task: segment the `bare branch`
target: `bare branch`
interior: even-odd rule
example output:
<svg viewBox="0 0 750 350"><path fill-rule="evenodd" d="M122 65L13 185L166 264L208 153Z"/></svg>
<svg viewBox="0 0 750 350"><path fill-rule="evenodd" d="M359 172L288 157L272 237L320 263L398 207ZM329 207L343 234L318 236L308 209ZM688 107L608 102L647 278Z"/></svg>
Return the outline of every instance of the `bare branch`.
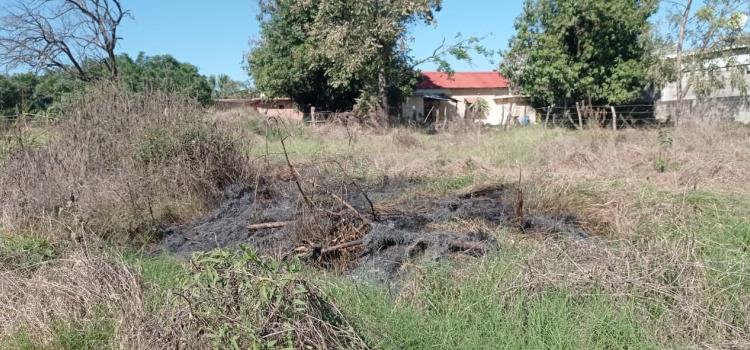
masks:
<svg viewBox="0 0 750 350"><path fill-rule="evenodd" d="M130 16L130 12L122 8L121 0L15 0L12 4L6 7L0 15L0 63L11 69L18 67L26 67L37 70L55 67L83 80L91 79L85 67L90 61L102 61L112 77L117 76L116 49L118 40L117 31L123 20Z"/></svg>

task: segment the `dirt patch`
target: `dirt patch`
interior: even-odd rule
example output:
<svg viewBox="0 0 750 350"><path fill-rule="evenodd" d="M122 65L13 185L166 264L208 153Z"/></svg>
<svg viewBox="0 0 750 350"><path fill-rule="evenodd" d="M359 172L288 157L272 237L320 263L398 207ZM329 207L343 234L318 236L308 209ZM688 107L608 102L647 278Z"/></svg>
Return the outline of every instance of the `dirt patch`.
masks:
<svg viewBox="0 0 750 350"><path fill-rule="evenodd" d="M498 243L490 233L499 228L507 228L528 234L559 235L584 238L589 236L578 224L574 216L519 215L518 196L515 190L507 186L493 186L468 191L461 195L444 198L402 198L407 189L403 184L387 183L366 190L366 195L351 186L339 186L335 192L330 189L317 189L308 194L319 206L311 209L301 197L293 182L277 181L263 181L256 186L231 186L226 190L224 202L214 213L191 225L175 226L167 229L159 250L186 256L194 252L234 246L243 243L255 246L262 254L285 258L296 255L304 255L327 266L342 266L352 272L385 280L391 279L398 275L405 264L418 262L437 261L459 257L478 257L499 249Z"/></svg>

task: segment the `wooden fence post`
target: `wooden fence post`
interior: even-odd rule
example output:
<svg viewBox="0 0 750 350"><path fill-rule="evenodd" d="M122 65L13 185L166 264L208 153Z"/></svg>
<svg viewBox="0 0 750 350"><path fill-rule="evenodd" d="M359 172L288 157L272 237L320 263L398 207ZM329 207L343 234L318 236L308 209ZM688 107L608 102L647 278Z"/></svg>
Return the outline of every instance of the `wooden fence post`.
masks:
<svg viewBox="0 0 750 350"><path fill-rule="evenodd" d="M613 131L617 131L617 115L616 110L614 106L610 106L612 114L612 127Z"/></svg>

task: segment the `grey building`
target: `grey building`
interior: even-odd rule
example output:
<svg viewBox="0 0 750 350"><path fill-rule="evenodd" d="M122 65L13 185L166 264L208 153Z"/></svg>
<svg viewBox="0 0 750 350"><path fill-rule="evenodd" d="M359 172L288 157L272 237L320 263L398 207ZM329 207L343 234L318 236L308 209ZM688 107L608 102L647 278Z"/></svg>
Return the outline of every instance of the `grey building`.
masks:
<svg viewBox="0 0 750 350"><path fill-rule="evenodd" d="M700 97L692 89L688 90L683 101L683 112L686 116L714 118L730 118L743 123L750 124L750 98L739 89L732 87L730 74L727 68L729 60L718 58L705 64L721 67L720 72L725 83L723 88L712 91L708 96ZM656 119L667 120L674 120L678 109L679 94L676 82L666 85L658 94L655 104ZM732 67L741 69L746 83L750 87L750 44L729 49L729 54L723 57L732 57L731 62ZM688 86L687 82L689 78L689 71L684 79L683 86Z"/></svg>

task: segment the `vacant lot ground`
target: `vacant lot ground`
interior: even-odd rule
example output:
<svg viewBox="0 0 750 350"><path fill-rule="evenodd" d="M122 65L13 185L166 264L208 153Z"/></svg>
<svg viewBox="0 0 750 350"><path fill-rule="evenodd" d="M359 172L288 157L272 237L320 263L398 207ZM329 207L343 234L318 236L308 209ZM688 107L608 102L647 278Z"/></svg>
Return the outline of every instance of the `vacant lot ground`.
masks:
<svg viewBox="0 0 750 350"><path fill-rule="evenodd" d="M181 107L177 119L142 121L132 128L105 127L88 119L33 130L36 142L22 146L9 136L0 147L2 206L0 256L0 348L215 348L280 347L407 349L575 349L750 348L750 128L707 122L687 122L670 129L608 131L520 128L507 131L488 129L435 134L404 128L382 131L333 124L315 128L259 119L242 111L205 116L199 111ZM65 138L81 127L95 127L108 133L89 132L75 145ZM252 230L246 226L270 223L282 226ZM361 240L361 244L328 251L332 247ZM228 248L197 255L190 263L190 252ZM101 152L93 146L102 141L108 146ZM132 113L132 105L113 112ZM253 248L233 249L242 242Z"/></svg>

